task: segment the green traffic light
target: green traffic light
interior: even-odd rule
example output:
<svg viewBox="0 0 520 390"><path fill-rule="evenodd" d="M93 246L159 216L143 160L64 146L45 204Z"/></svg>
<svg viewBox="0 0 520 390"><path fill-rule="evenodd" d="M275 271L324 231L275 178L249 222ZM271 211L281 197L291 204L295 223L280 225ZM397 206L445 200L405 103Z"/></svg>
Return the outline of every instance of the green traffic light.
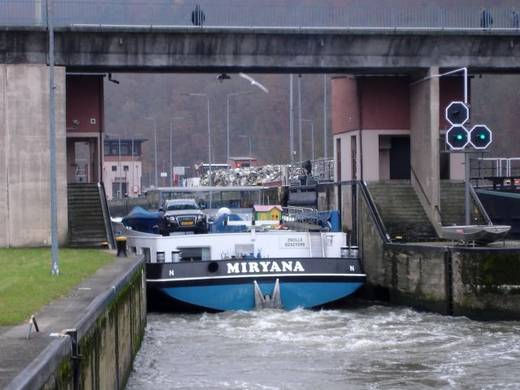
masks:
<svg viewBox="0 0 520 390"><path fill-rule="evenodd" d="M456 139L459 140L459 141L463 139L463 136L461 134L457 134L459 135L456 135Z"/></svg>
<svg viewBox="0 0 520 390"><path fill-rule="evenodd" d="M481 140L485 140L486 139L486 135L484 134L480 134L479 137Z"/></svg>

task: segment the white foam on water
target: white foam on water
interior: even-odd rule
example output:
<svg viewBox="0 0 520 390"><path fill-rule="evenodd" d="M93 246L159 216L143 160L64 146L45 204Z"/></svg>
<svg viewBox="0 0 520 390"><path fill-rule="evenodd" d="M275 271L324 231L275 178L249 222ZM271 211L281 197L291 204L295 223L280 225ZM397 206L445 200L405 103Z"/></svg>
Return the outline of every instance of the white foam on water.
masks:
<svg viewBox="0 0 520 390"><path fill-rule="evenodd" d="M314 311L297 309L293 311L267 310L248 312L229 312L213 314L150 314L143 344L134 364L135 370L129 381L128 389L182 388L269 389L422 388L470 388L477 384L479 388L520 388L516 372L520 371L520 324L516 322L475 322L462 317L457 318L417 312L409 309L381 306L372 306L353 310L328 310Z"/></svg>

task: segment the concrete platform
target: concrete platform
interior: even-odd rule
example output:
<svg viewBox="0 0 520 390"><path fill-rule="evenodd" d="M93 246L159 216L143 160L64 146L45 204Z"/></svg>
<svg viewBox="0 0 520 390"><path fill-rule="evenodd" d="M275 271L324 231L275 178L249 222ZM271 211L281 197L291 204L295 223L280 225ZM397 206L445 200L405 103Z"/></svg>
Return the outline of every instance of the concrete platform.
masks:
<svg viewBox="0 0 520 390"><path fill-rule="evenodd" d="M34 315L40 331L37 333L33 331L27 339L29 327L28 323L12 327L0 327L0 388L6 388L16 376L34 360L38 357L40 353L57 338L49 336L53 333L61 333L64 329L75 328L87 311L88 306L100 295L115 288L115 282L126 276L128 272L141 264L142 259L137 257L118 257L112 263L101 268L91 277L85 280L71 290L70 294L66 297L58 299L43 307L39 312Z"/></svg>

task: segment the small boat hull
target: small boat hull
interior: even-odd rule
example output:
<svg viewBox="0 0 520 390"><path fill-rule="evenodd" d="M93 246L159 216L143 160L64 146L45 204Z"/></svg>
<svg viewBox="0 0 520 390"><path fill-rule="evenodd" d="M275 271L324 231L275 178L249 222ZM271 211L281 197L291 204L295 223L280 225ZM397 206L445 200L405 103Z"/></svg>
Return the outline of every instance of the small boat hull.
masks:
<svg viewBox="0 0 520 390"><path fill-rule="evenodd" d="M501 225L463 225L461 226L445 226L441 227L441 234L442 238L449 240L465 242L474 242L481 245L486 245L498 240L504 239L511 228L511 226Z"/></svg>

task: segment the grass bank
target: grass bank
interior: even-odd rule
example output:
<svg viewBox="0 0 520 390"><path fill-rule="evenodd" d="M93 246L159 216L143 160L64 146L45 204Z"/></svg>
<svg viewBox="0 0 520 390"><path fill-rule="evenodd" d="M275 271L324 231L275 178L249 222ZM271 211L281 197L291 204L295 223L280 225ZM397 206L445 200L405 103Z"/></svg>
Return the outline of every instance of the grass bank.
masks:
<svg viewBox="0 0 520 390"><path fill-rule="evenodd" d="M67 294L73 286L77 285L80 281L96 272L102 266L113 260L113 256L109 252L96 249L59 249L59 260L60 276L52 276L50 272L51 266L51 255L50 248L44 248L10 249L0 248L0 325L13 325L21 323L29 318L43 306L53 300Z"/></svg>

